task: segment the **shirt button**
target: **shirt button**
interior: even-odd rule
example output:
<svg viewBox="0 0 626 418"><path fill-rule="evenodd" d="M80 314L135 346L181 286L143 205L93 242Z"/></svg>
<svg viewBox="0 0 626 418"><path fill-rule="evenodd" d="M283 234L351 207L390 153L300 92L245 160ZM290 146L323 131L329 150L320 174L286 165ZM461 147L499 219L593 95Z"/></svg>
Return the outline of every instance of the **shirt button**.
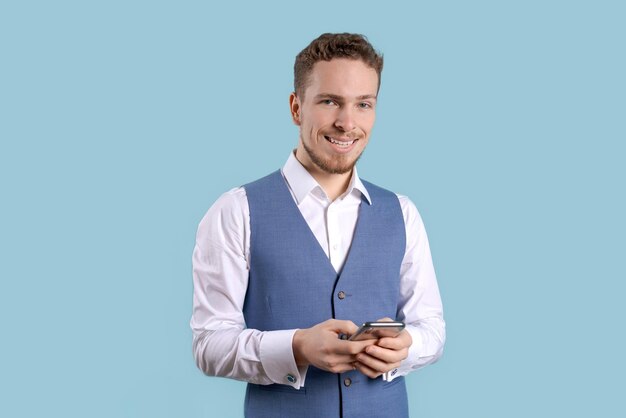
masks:
<svg viewBox="0 0 626 418"><path fill-rule="evenodd" d="M337 295L339 299L343 300L345 297L345 292L343 291L338 292L338 295Z"/></svg>
<svg viewBox="0 0 626 418"><path fill-rule="evenodd" d="M297 380L296 377L291 374L287 374L286 377L287 380L291 383L296 383Z"/></svg>
<svg viewBox="0 0 626 418"><path fill-rule="evenodd" d="M338 249L338 245L336 244L335 244L332 246L333 250L337 250Z"/></svg>
<svg viewBox="0 0 626 418"><path fill-rule="evenodd" d="M350 378L345 378L343 382L346 387L349 387L350 386L352 382Z"/></svg>

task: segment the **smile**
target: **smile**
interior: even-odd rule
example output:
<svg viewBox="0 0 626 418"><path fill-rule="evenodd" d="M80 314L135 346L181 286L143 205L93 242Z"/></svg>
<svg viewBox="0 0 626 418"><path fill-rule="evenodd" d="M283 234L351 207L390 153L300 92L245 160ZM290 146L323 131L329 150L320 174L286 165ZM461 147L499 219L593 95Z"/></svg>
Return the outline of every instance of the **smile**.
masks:
<svg viewBox="0 0 626 418"><path fill-rule="evenodd" d="M358 140L359 139L355 139L348 141L340 141L333 138L325 135L324 138L331 143L343 148L347 148L351 146L354 142Z"/></svg>

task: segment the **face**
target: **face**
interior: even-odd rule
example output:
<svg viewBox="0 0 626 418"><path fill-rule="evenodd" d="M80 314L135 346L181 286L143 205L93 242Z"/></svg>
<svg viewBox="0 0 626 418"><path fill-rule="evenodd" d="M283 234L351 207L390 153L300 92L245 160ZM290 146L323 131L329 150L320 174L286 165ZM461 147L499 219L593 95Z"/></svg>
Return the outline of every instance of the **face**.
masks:
<svg viewBox="0 0 626 418"><path fill-rule="evenodd" d="M296 153L298 160L309 170L331 174L342 174L350 172L368 143L370 133L375 121L375 110L378 86L378 76L375 70L369 67L359 60L343 59L334 59L330 61L320 61L315 64L309 78L309 83L304 93L304 97L298 97L295 93L290 96L291 111L294 123L300 127L300 139Z"/></svg>

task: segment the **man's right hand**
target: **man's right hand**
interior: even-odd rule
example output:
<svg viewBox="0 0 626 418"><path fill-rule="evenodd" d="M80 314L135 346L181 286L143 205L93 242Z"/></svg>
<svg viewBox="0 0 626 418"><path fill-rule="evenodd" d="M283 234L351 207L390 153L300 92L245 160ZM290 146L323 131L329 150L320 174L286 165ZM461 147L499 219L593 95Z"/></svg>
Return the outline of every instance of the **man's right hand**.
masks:
<svg viewBox="0 0 626 418"><path fill-rule="evenodd" d="M377 340L352 341L344 340L339 338L341 334L348 335L354 334L359 328L351 321L330 319L310 328L297 330L294 335L292 345L295 361L298 366L305 366L312 365L320 369L335 373L341 373L355 369L356 355L360 353L368 346L374 344Z"/></svg>

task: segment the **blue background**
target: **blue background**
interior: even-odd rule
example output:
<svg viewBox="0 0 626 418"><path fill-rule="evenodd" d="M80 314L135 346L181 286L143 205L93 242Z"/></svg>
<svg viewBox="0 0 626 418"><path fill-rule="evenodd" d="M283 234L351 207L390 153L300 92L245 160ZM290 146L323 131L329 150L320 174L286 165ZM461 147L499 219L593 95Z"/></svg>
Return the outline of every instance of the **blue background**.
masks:
<svg viewBox="0 0 626 418"><path fill-rule="evenodd" d="M412 417L596 417L625 416L624 393L624 212L626 82L624 3L617 1L498 1L380 2L358 1L293 3L247 2L37 2L3 2L0 8L0 177L2 196L0 223L1 417L241 417L244 383L203 376L195 367L191 351L191 256L197 223L219 194L280 167L297 141L297 129L290 121L288 106L294 56L321 32L362 32L386 56L376 129L359 166L361 176L414 199L426 223L445 307L449 336L442 361L408 377Z"/></svg>

